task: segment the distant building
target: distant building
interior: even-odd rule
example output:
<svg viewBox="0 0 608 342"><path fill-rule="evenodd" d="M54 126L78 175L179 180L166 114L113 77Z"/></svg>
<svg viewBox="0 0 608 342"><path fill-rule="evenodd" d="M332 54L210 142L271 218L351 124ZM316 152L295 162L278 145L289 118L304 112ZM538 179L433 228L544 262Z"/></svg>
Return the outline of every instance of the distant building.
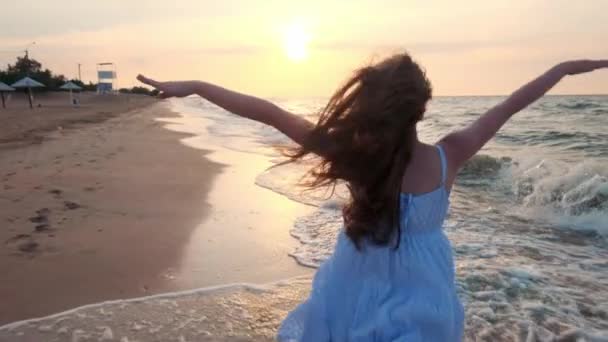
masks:
<svg viewBox="0 0 608 342"><path fill-rule="evenodd" d="M101 94L112 93L116 93L117 87L115 86L116 80L116 69L115 64L110 62L104 63L98 63L97 66L98 83L97 88L97 92Z"/></svg>

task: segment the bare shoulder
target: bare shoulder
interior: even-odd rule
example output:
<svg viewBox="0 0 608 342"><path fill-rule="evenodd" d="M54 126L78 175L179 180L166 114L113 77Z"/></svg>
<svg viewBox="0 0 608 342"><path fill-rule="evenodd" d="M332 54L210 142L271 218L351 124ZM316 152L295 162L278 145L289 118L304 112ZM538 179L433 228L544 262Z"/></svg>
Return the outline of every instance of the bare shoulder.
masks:
<svg viewBox="0 0 608 342"><path fill-rule="evenodd" d="M442 171L441 160L437 146L423 143L419 143L413 152L409 165L404 174L402 182L402 191L406 193L419 194L430 192L437 188L441 183Z"/></svg>

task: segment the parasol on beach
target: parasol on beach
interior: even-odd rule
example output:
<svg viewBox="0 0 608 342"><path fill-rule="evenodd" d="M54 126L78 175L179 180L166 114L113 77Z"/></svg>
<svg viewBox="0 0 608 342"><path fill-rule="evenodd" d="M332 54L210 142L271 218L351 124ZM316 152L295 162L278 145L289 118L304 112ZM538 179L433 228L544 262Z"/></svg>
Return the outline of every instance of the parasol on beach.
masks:
<svg viewBox="0 0 608 342"><path fill-rule="evenodd" d="M70 81L68 82L59 88L63 90L69 90L70 98L70 103L74 105L76 105L73 98L73 91L78 91L82 90L82 88L76 84Z"/></svg>
<svg viewBox="0 0 608 342"><path fill-rule="evenodd" d="M2 102L2 107L5 108L6 108L5 101L5 92L10 92L15 91L15 89L2 82L0 82L0 95Z"/></svg>
<svg viewBox="0 0 608 342"><path fill-rule="evenodd" d="M25 77L11 85L11 87L16 88L18 88L27 89L27 93L30 106L30 108L33 108L33 99L32 88L45 87L45 85L37 81L36 81L29 77Z"/></svg>

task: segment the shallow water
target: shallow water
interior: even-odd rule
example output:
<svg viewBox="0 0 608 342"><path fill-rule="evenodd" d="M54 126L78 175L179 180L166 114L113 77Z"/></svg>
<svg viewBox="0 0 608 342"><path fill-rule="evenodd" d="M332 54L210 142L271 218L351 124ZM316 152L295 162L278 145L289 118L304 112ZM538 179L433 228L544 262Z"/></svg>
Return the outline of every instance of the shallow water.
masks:
<svg viewBox="0 0 608 342"><path fill-rule="evenodd" d="M575 97L554 96L545 98L514 117L488 146L469 162L462 171L452 191L450 215L446 223L446 230L454 245L460 294L467 309L467 322L469 337L486 335L504 325L525 324L549 328L556 333L575 327L593 331L608 331L608 242L608 135L605 130L608 123L608 97L596 96ZM284 195L291 200L317 206L316 211L295 221L290 233L302 243L291 254L301 265L316 267L331 254L338 231L341 227L340 204L346 200L346 192L339 187L336 195L328 199L325 192L307 192L295 185L310 165L312 161L268 169L257 177L256 184ZM283 159L272 145L290 144L286 138L268 127L230 115L197 98L188 98L174 105L178 108L186 108L194 115L201 115L213 121L208 131L226 147L266 156L277 163ZM419 126L422 140L433 142L452 129L463 126L502 99L498 97L449 97L433 100L425 120ZM323 105L322 99L277 102L297 113L303 113L314 121L314 112Z"/></svg>

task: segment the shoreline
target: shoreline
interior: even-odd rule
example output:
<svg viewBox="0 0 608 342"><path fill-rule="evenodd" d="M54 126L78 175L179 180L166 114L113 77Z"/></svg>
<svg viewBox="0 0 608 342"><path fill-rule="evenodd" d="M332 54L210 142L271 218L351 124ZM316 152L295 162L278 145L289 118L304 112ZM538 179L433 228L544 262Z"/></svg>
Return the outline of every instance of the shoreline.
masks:
<svg viewBox="0 0 608 342"><path fill-rule="evenodd" d="M187 290L160 293L146 296L122 299L116 299L86 304L59 312L44 316L25 319L8 323L0 326L0 338L3 331L10 332L21 327L74 314L80 311L99 308L106 306L119 304L123 306L126 304L134 304L154 300L160 300L191 296L194 295L219 295L249 291L268 292L273 288L285 286L290 283L299 285L302 284L309 286L312 280L309 276L299 276L262 284L242 282L196 288Z"/></svg>
<svg viewBox="0 0 608 342"><path fill-rule="evenodd" d="M204 134L187 131L202 122L193 122L166 103L154 103L112 115L106 120L91 122L45 133L40 140L0 149L0 165L24 165L13 163L23 155L29 155L32 168L17 171L3 183L10 187L12 196L0 195L0 202L10 203L0 214L11 220L10 235L0 233L4 242L0 266L7 280L0 288L0 298L6 298L0 312L0 324L10 324L34 317L40 317L93 303L211 287L223 287L233 283L263 284L312 274L313 270L299 264L288 254L300 243L288 233L294 219L312 209L255 184L255 176L272 164L266 158L252 154L225 149L205 138ZM37 233L31 217L45 217L46 228ZM36 245L29 253L19 250L22 243ZM11 202L21 194L18 202Z"/></svg>
<svg viewBox="0 0 608 342"><path fill-rule="evenodd" d="M223 165L222 172L218 174L207 196L208 201L211 205L207 216L195 229L188 244L184 249L181 264L174 275L175 289L194 288L217 286L233 283L247 283L264 284L311 274L315 270L301 265L289 255L301 243L289 233L297 217L310 213L314 208L291 200L280 194L256 184L255 180L258 175L273 165L270 158L258 154L233 150L222 145L206 130L211 123L208 119L171 107L174 112L179 113L178 117L158 119L165 124L165 129L189 135L180 142L192 149L210 151L204 156L212 162Z"/></svg>

